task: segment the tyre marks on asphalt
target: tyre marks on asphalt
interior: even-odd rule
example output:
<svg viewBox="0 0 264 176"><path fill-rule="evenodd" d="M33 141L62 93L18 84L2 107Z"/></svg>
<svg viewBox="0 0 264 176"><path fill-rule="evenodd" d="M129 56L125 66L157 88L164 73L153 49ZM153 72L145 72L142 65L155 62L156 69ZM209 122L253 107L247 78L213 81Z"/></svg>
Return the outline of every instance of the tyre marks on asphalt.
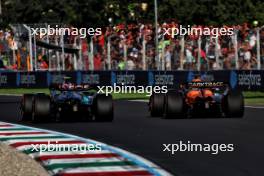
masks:
<svg viewBox="0 0 264 176"><path fill-rule="evenodd" d="M102 150L91 150L85 151L78 149L73 150L74 145L94 143L98 144L100 142L83 140L76 137L76 138L71 135L23 126L19 125L0 122L0 141L7 144L28 155L39 162L51 175L78 176L130 176L171 175L154 164L133 154L123 151L123 154L119 148L116 153L115 148L102 143ZM45 145L52 144L67 144L63 151L52 151L46 150L41 152L32 146L39 146L43 144Z"/></svg>

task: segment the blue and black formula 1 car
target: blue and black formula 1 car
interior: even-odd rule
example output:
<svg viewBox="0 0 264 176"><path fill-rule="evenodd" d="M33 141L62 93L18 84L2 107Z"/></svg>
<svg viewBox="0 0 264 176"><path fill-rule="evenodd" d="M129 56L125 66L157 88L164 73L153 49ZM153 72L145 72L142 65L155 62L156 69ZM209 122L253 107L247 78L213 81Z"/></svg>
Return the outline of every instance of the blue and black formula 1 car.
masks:
<svg viewBox="0 0 264 176"><path fill-rule="evenodd" d="M21 101L21 120L32 120L33 122L37 122L45 120L52 120L50 119L60 120L63 118L68 118L75 119L79 118L86 119L90 119L98 121L113 121L113 102L111 94L107 96L104 94L98 94L95 87L90 87L87 85L80 85L64 84L50 87L50 95L42 93L32 94L24 94Z"/></svg>

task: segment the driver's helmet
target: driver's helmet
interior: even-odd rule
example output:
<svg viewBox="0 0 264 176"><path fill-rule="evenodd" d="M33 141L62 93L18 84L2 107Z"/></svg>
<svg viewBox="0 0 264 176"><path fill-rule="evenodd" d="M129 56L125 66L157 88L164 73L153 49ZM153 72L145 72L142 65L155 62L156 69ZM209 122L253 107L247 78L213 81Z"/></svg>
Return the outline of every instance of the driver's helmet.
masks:
<svg viewBox="0 0 264 176"><path fill-rule="evenodd" d="M63 85L62 83L62 89L67 90L69 89L69 84L68 83L64 83Z"/></svg>
<svg viewBox="0 0 264 176"><path fill-rule="evenodd" d="M193 80L191 81L194 82L202 82L202 80L200 76L195 76Z"/></svg>
<svg viewBox="0 0 264 176"><path fill-rule="evenodd" d="M71 83L69 83L69 89L72 90L75 88L75 85Z"/></svg>

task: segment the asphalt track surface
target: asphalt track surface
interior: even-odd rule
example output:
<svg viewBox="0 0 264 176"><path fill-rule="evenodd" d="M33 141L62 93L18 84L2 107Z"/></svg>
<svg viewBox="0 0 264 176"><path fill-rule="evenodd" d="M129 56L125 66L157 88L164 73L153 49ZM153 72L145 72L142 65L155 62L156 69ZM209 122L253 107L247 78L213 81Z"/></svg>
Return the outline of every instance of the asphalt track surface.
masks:
<svg viewBox="0 0 264 176"><path fill-rule="evenodd" d="M115 101L115 120L111 123L89 122L56 122L33 124L29 122L25 123L19 122L19 98L15 97L0 96L0 121L23 124L36 127L64 132L104 142L129 151L139 155L157 164L173 174L183 176L258 176L263 175L264 145L264 109L246 108L244 119L221 118L205 117L191 119L176 119L168 120L149 117L146 102L119 101ZM229 143L234 144L235 152L221 152L216 155L206 152L177 152L173 155L168 152L163 152L163 144L177 143L180 141L187 142L206 144L206 143L213 144Z"/></svg>

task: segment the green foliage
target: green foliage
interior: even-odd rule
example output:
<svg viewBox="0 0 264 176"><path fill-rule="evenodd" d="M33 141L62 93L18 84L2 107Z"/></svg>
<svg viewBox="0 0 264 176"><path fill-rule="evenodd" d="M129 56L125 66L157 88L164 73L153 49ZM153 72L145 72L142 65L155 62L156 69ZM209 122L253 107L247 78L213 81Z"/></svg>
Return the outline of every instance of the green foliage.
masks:
<svg viewBox="0 0 264 176"><path fill-rule="evenodd" d="M137 21L144 21L153 22L154 14L154 0L143 1L115 0L73 0L71 1L65 0L2 0L2 7L3 13L2 18L5 23L60 23L73 24L79 26L96 26L109 25L108 19L112 17L114 23ZM264 0L181 0L158 0L158 5L159 21L168 21L172 19L177 19L182 24L204 24L211 25L234 24L240 24L246 22L251 22L254 20L258 20L262 26L264 23ZM145 12L141 7L141 3L146 2L148 5Z"/></svg>

